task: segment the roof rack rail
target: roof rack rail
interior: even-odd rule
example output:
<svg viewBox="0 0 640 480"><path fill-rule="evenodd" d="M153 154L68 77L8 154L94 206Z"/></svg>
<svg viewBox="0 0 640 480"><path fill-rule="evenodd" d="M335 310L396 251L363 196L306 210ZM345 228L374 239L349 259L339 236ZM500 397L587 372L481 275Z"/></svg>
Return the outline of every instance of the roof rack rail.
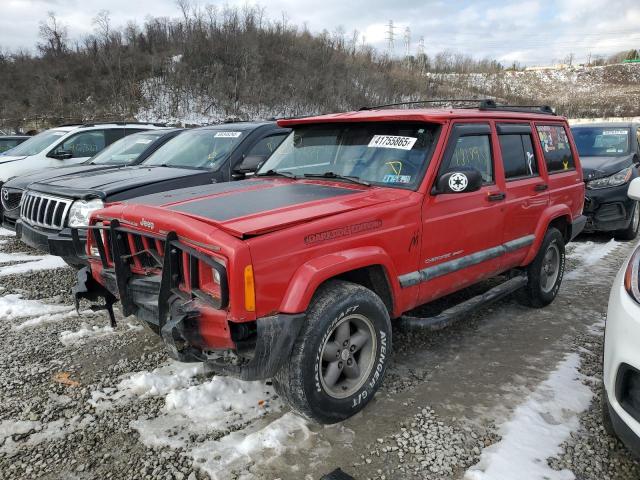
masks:
<svg viewBox="0 0 640 480"><path fill-rule="evenodd" d="M396 106L411 105L421 104L444 103L475 103L487 101L491 101L492 100L474 99L433 99L431 100L423 100L403 102L384 104L372 106L365 106L360 108L359 110L362 111L378 109Z"/></svg>
<svg viewBox="0 0 640 480"><path fill-rule="evenodd" d="M487 110L504 111L515 112L532 113L552 115L557 115L553 109L548 105L503 105L497 104L494 100L486 99L481 102L480 106L480 110Z"/></svg>
<svg viewBox="0 0 640 480"><path fill-rule="evenodd" d="M72 126L83 127L89 127L103 125L150 125L160 127L165 127L168 125L165 123L148 122L128 121L101 121L99 122L87 122L85 123L81 122L77 122L58 125L58 127L68 127Z"/></svg>

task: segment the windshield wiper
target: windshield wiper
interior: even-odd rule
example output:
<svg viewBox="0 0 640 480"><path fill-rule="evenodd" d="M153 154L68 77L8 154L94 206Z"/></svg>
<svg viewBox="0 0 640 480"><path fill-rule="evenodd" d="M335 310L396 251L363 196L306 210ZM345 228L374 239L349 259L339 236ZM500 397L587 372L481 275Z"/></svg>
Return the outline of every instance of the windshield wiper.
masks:
<svg viewBox="0 0 640 480"><path fill-rule="evenodd" d="M290 172L286 171L280 171L271 169L266 172L256 174L256 176L281 176L294 179L295 179L299 178L294 174Z"/></svg>
<svg viewBox="0 0 640 480"><path fill-rule="evenodd" d="M304 174L304 177L309 178L315 178L338 179L345 180L354 183L367 186L372 186L368 181L362 180L356 176L348 176L337 174L334 172L329 171L321 174L313 173L308 173Z"/></svg>

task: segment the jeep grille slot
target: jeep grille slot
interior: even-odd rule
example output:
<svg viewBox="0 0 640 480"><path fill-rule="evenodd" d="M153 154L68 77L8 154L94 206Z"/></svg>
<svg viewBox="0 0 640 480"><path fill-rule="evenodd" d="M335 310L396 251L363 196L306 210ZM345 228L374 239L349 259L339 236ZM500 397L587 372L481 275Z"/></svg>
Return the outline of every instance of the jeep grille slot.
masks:
<svg viewBox="0 0 640 480"><path fill-rule="evenodd" d="M162 239L127 230L122 230L118 229L117 232L122 260L126 264L131 268L132 273L142 274L155 273L162 268L163 260L163 250L158 248L162 246ZM111 250L111 238L112 232L105 228L102 232L102 236L106 259L106 263L108 267L114 267L114 262Z"/></svg>
<svg viewBox="0 0 640 480"><path fill-rule="evenodd" d="M73 200L38 193L38 192L27 191L24 195L21 208L21 218L24 223L34 226L57 230L62 230L69 210Z"/></svg>

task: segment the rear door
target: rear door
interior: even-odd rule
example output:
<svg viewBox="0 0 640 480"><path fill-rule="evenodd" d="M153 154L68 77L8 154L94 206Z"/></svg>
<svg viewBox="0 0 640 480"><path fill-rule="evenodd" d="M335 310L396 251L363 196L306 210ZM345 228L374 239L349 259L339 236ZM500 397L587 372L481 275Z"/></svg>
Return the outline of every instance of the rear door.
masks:
<svg viewBox="0 0 640 480"><path fill-rule="evenodd" d="M569 138L568 126L560 122L535 122L534 136L537 136L543 161L541 165L545 168L548 175L549 199L551 205L559 205L563 204L568 206L574 217L581 213L584 202L584 188L577 151Z"/></svg>
<svg viewBox="0 0 640 480"><path fill-rule="evenodd" d="M419 303L424 303L494 275L503 269L500 248L502 241L504 206L504 194L496 181L495 154L497 147L490 123L457 123L453 125L437 176L459 168L472 167L481 171L483 178L483 186L479 191L465 193L437 194L432 193L426 196L423 208L423 236L421 256Z"/></svg>
<svg viewBox="0 0 640 480"><path fill-rule="evenodd" d="M505 184L505 216L503 242L506 247L506 253L504 259L505 267L509 268L519 265L526 255L529 247L535 239L534 232L541 215L549 203L549 196L546 172L541 174L539 151L535 148L535 144L530 123L497 123L496 128L498 137L500 161L504 172Z"/></svg>

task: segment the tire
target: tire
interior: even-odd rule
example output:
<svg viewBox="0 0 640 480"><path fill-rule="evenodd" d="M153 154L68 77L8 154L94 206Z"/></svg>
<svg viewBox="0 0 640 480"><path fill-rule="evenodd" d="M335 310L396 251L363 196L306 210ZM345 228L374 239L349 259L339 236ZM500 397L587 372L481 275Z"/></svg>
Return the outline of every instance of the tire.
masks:
<svg viewBox="0 0 640 480"><path fill-rule="evenodd" d="M391 352L391 325L388 311L381 299L372 291L359 285L339 280L332 280L319 287L306 314L306 321L294 345L289 359L274 378L275 389L297 412L310 419L323 424L331 424L347 419L361 410L369 403L382 382Z"/></svg>
<svg viewBox="0 0 640 480"><path fill-rule="evenodd" d="M524 305L539 308L549 305L556 297L563 278L565 266L565 244L563 236L556 228L550 227L546 233L536 257L526 268L528 283L518 294L518 298Z"/></svg>
<svg viewBox="0 0 640 480"><path fill-rule="evenodd" d="M638 202L635 202L634 207L629 226L626 229L617 231L614 233L614 237L618 240L628 241L633 240L637 237L640 226L640 208Z"/></svg>

